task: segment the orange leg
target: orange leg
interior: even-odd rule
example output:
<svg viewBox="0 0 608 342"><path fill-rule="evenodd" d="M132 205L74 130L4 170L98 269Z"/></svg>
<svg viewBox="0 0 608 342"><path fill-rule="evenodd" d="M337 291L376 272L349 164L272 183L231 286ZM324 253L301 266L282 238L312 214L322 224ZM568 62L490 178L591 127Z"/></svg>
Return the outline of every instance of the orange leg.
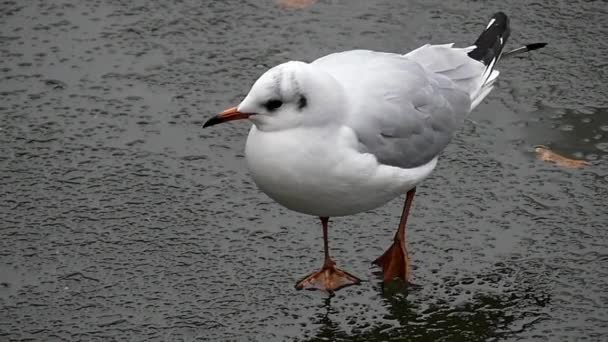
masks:
<svg viewBox="0 0 608 342"><path fill-rule="evenodd" d="M410 262L407 250L405 235L407 220L412 202L415 194L415 187L413 189L407 192L406 198L398 229L395 235L393 244L388 248L384 254L373 262L375 264L381 267L383 272L383 279L385 283L395 278L398 278L406 282L409 281L411 273Z"/></svg>
<svg viewBox="0 0 608 342"><path fill-rule="evenodd" d="M320 217L323 229L324 252L325 256L324 263L320 271L312 273L298 282L295 287L298 290L304 289L311 290L320 290L332 293L335 291L347 286L356 285L360 283L360 279L350 274L335 267L335 263L331 258L329 254L328 237L328 217Z"/></svg>

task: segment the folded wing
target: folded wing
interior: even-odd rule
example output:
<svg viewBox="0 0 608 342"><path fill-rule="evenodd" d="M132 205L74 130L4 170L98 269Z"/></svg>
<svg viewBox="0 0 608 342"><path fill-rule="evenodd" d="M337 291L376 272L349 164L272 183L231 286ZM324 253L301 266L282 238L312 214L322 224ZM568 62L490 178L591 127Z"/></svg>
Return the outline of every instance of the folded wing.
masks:
<svg viewBox="0 0 608 342"><path fill-rule="evenodd" d="M476 79L480 78L485 69L483 64L468 57L466 49L456 49L446 46L426 46L407 55L390 54L363 50L357 50L334 54L322 58L312 63L335 77L342 85L347 95L347 118L345 124L354 130L359 140L361 151L375 155L379 163L404 168L412 168L426 164L438 155L447 145L471 109L472 99L472 90ZM447 50L447 54L439 53L435 49Z"/></svg>

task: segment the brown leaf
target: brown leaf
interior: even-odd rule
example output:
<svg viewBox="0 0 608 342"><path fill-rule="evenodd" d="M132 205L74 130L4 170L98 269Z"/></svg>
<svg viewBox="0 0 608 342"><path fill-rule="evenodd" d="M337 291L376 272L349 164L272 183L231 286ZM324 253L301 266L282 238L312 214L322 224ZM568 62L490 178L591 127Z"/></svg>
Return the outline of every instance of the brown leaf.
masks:
<svg viewBox="0 0 608 342"><path fill-rule="evenodd" d="M535 147L535 151L537 154L537 158L543 161L550 162L554 163L559 166L569 168L575 168L579 169L590 165L590 163L584 160L580 160L572 159L566 157L558 154L550 150L548 147L540 145Z"/></svg>
<svg viewBox="0 0 608 342"><path fill-rule="evenodd" d="M276 3L281 7L285 9L303 9L308 7L314 4L317 0L276 0Z"/></svg>

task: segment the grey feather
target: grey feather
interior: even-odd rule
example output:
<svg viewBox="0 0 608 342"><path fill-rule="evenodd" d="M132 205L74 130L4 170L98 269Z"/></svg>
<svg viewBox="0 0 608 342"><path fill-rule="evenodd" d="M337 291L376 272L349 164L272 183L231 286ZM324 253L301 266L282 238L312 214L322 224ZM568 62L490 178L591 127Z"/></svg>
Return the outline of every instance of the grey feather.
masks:
<svg viewBox="0 0 608 342"><path fill-rule="evenodd" d="M438 155L447 145L470 111L473 93L480 88L473 85L480 78L484 69L483 64L466 57L466 49L454 49L443 46L438 47L450 52L446 55L427 49L426 53L418 48L413 55L404 55L381 53L364 50L356 50L327 56L312 62L335 77L349 95L349 106L346 124L354 130L359 140L361 151L373 154L380 163L403 168L412 168L426 164Z"/></svg>

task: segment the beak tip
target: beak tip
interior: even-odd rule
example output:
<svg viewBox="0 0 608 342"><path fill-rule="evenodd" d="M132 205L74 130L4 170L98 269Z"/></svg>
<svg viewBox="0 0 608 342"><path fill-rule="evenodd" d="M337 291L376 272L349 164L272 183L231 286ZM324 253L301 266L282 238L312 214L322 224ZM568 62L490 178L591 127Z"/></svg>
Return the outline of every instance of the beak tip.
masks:
<svg viewBox="0 0 608 342"><path fill-rule="evenodd" d="M218 117L219 116L215 116L209 119L204 123L202 127L205 128L218 124L222 122Z"/></svg>
<svg viewBox="0 0 608 342"><path fill-rule="evenodd" d="M236 120L245 119L254 114L251 113L243 113L238 111L237 107L232 107L209 119L203 124L203 128L209 127L218 124L229 121Z"/></svg>

